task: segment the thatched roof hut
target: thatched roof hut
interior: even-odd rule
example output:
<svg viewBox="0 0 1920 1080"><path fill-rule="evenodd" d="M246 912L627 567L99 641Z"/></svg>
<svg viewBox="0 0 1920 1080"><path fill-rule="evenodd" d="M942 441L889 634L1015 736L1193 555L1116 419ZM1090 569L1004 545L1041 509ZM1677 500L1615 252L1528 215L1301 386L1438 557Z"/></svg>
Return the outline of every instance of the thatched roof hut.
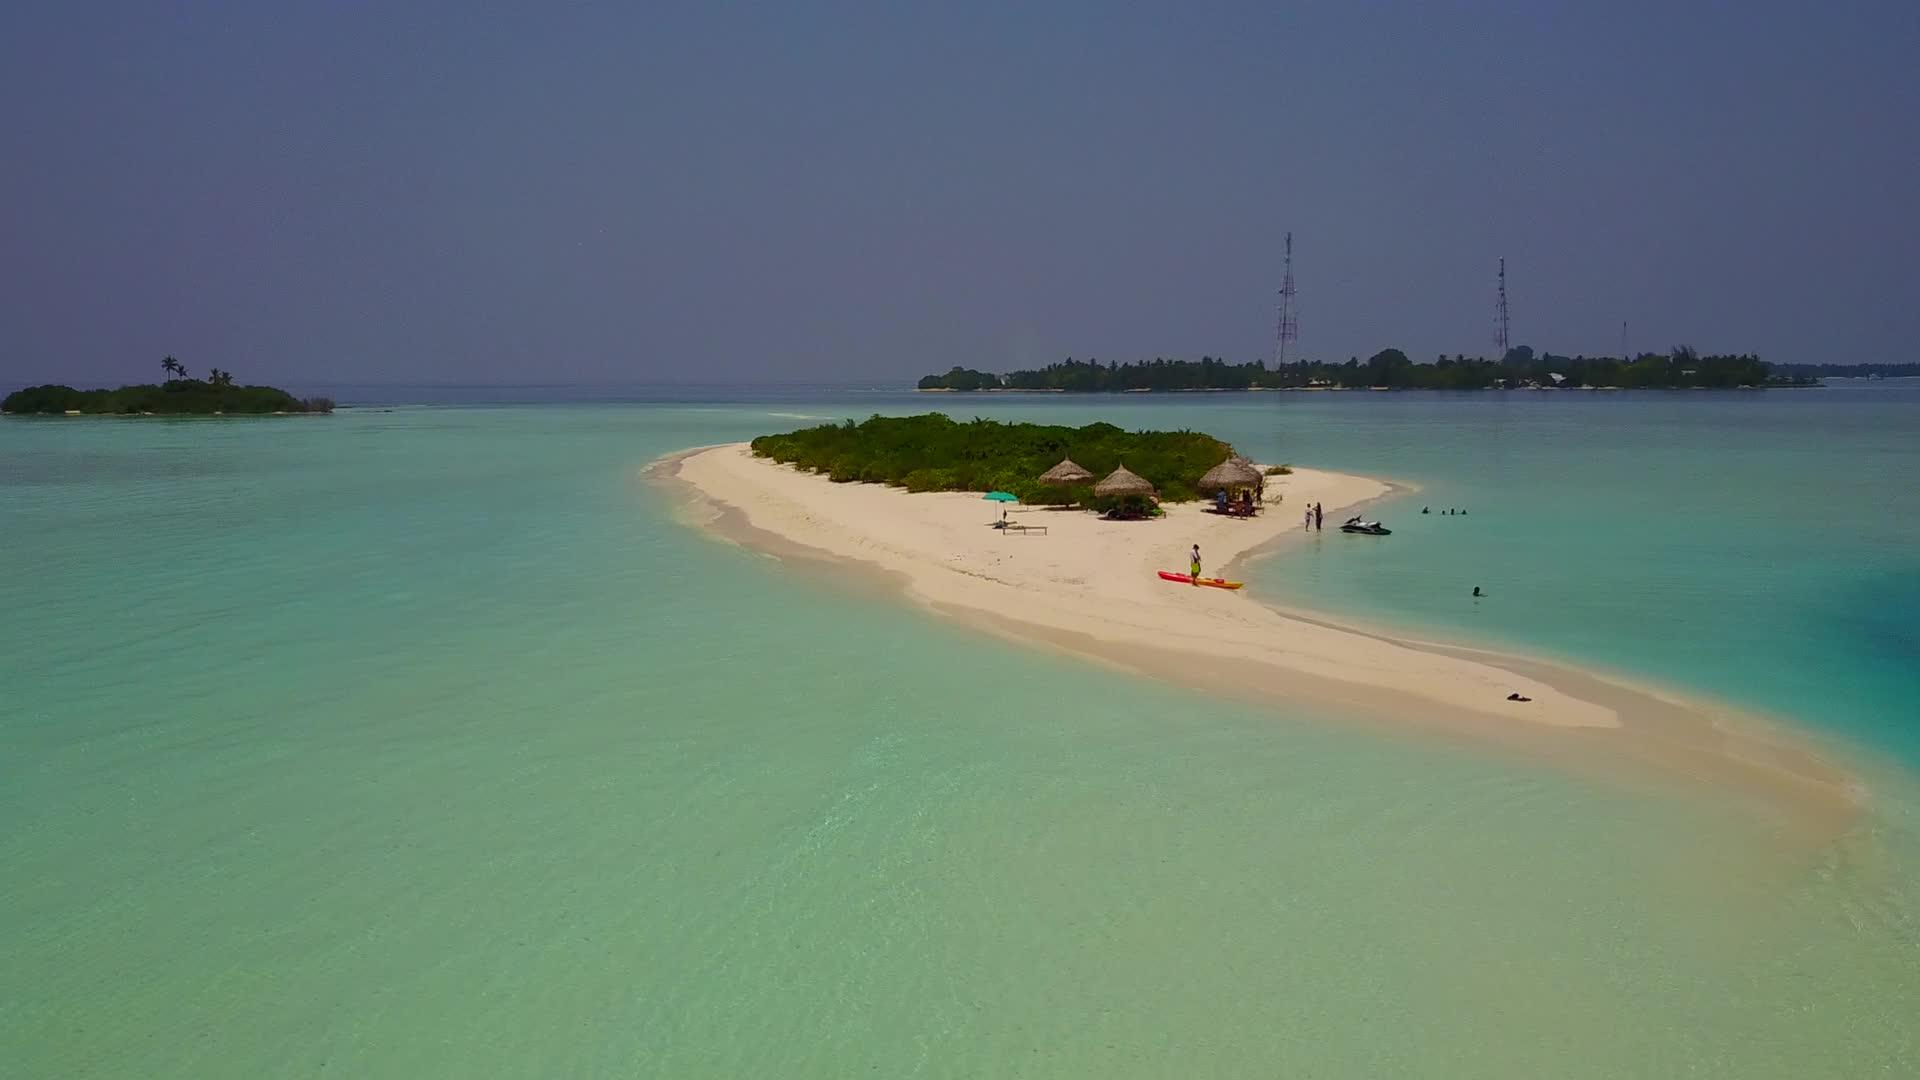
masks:
<svg viewBox="0 0 1920 1080"><path fill-rule="evenodd" d="M1143 478L1127 469L1122 465L1096 484L1092 490L1096 497L1138 496L1150 496L1156 493L1152 484Z"/></svg>
<svg viewBox="0 0 1920 1080"><path fill-rule="evenodd" d="M1251 465L1235 459L1230 458L1210 470L1201 477L1196 486L1201 490L1214 490L1256 487L1263 481L1260 472Z"/></svg>
<svg viewBox="0 0 1920 1080"><path fill-rule="evenodd" d="M1040 482L1055 485L1064 485L1083 484L1095 478L1090 471L1075 463L1069 458L1064 458L1061 462L1044 473L1038 478Z"/></svg>

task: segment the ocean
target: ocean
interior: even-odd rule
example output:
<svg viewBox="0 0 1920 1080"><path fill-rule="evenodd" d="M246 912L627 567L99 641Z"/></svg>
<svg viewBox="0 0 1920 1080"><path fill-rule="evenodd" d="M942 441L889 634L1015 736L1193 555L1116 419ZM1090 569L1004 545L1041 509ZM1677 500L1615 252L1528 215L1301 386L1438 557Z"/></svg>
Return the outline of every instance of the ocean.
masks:
<svg viewBox="0 0 1920 1080"><path fill-rule="evenodd" d="M1754 393L1291 394L961 397L851 388L346 388L336 416L214 420L0 419L0 1074L26 1076L1581 1076L1841 1077L1920 1074L1920 484L1920 388L1875 386ZM1277 700L1268 707L1199 695L1019 647L705 537L641 470L659 454L817 422L933 409L999 418L1209 430L1254 457L1380 475L1419 489L1374 508L1392 537L1321 536L1245 568L1252 596L1374 625L1564 658L1754 710L1807 733L1863 772L1872 797L1852 833L1815 851L1772 851L1739 807L1702 793L1624 788L1450 739L1385 731Z"/></svg>

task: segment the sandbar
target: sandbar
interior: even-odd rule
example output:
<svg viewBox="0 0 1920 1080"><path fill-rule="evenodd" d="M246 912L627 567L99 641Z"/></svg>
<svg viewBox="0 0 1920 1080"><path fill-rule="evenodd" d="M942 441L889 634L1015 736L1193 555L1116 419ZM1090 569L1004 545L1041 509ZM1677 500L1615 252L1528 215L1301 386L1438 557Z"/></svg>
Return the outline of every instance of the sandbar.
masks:
<svg viewBox="0 0 1920 1080"><path fill-rule="evenodd" d="M1497 744L1581 770L1721 788L1777 812L1778 820L1834 835L1854 818L1865 796L1861 783L1797 733L1725 707L1559 663L1444 642L1422 641L1261 601L1257 578L1244 590L1230 591L1166 582L1155 571L1185 571L1189 545L1199 544L1208 575L1236 576L1249 558L1275 555L1303 537L1302 509L1311 502L1325 505L1326 537L1359 544L1380 540L1335 533L1334 523L1396 492L1395 484L1368 477L1305 467L1268 479L1268 510L1252 520L1209 514L1201 504L1171 504L1162 519L1110 522L1083 511L1016 506L1010 520L1046 528L1027 532L995 529L1002 508L971 493L907 493L875 484L842 483L753 456L746 443L693 449L661 459L648 470L690 496L699 525L729 540L780 558L851 567L935 611L997 634L1202 690L1292 707L1327 706L1340 717Z"/></svg>

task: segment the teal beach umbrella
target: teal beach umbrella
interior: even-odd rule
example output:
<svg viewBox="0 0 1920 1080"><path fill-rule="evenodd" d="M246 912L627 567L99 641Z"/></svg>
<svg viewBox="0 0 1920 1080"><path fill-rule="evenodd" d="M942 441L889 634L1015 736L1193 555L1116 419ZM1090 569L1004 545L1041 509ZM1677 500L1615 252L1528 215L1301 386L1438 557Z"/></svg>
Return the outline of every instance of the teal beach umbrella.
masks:
<svg viewBox="0 0 1920 1080"><path fill-rule="evenodd" d="M987 500L1005 503L1016 503L1019 501L1018 497L1008 492L1002 491L993 491L988 493L983 497Z"/></svg>

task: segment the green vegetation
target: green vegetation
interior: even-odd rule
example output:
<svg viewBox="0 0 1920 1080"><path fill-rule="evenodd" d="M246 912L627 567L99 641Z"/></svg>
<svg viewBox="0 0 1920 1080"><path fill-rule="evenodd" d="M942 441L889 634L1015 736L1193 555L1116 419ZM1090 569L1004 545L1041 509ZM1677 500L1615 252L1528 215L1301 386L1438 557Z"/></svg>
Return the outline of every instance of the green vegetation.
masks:
<svg viewBox="0 0 1920 1080"><path fill-rule="evenodd" d="M17 390L0 401L0 412L20 414L183 415L302 413L330 413L335 403L326 397L301 399L274 387L236 385L231 373L212 368L206 380L186 378L186 368L169 356L162 361L163 368L171 377L163 384L128 385L115 389L80 390L64 385L49 384Z"/></svg>
<svg viewBox="0 0 1920 1080"><path fill-rule="evenodd" d="M1031 504L1093 503L1090 484L1061 487L1040 483L1036 478L1068 456L1100 478L1121 464L1156 485L1164 501L1188 501L1199 497L1194 486L1203 474L1232 453L1230 446L1206 434L1193 432L1128 432L1105 422L1077 428L975 419L962 424L941 413L900 418L873 417L858 425L852 421L756 438L751 444L754 454L824 474L834 481L883 483L913 491L1008 491Z"/></svg>
<svg viewBox="0 0 1920 1080"><path fill-rule="evenodd" d="M1678 346L1666 354L1644 353L1630 360L1559 356L1522 346L1510 350L1500 361L1444 355L1429 363L1414 363L1401 349L1383 349L1363 363L1356 356L1341 364L1304 361L1270 368L1261 362L1232 364L1206 356L1198 361L1165 360L1115 365L1071 360L1036 370L1012 372L1003 377L961 368L919 380L920 389L982 390L990 389L1098 392L1278 389L1407 389L1584 388L1730 388L1810 384L1806 377L1775 374L1770 365L1750 354L1702 356L1690 346Z"/></svg>
<svg viewBox="0 0 1920 1080"><path fill-rule="evenodd" d="M1287 463L1268 467L1264 471L1264 475L1269 476L1276 476L1291 475L1293 471Z"/></svg>
<svg viewBox="0 0 1920 1080"><path fill-rule="evenodd" d="M919 380L918 388L924 390L942 389L967 391L996 388L1000 385L998 377L988 373L956 366L944 375L928 375Z"/></svg>

